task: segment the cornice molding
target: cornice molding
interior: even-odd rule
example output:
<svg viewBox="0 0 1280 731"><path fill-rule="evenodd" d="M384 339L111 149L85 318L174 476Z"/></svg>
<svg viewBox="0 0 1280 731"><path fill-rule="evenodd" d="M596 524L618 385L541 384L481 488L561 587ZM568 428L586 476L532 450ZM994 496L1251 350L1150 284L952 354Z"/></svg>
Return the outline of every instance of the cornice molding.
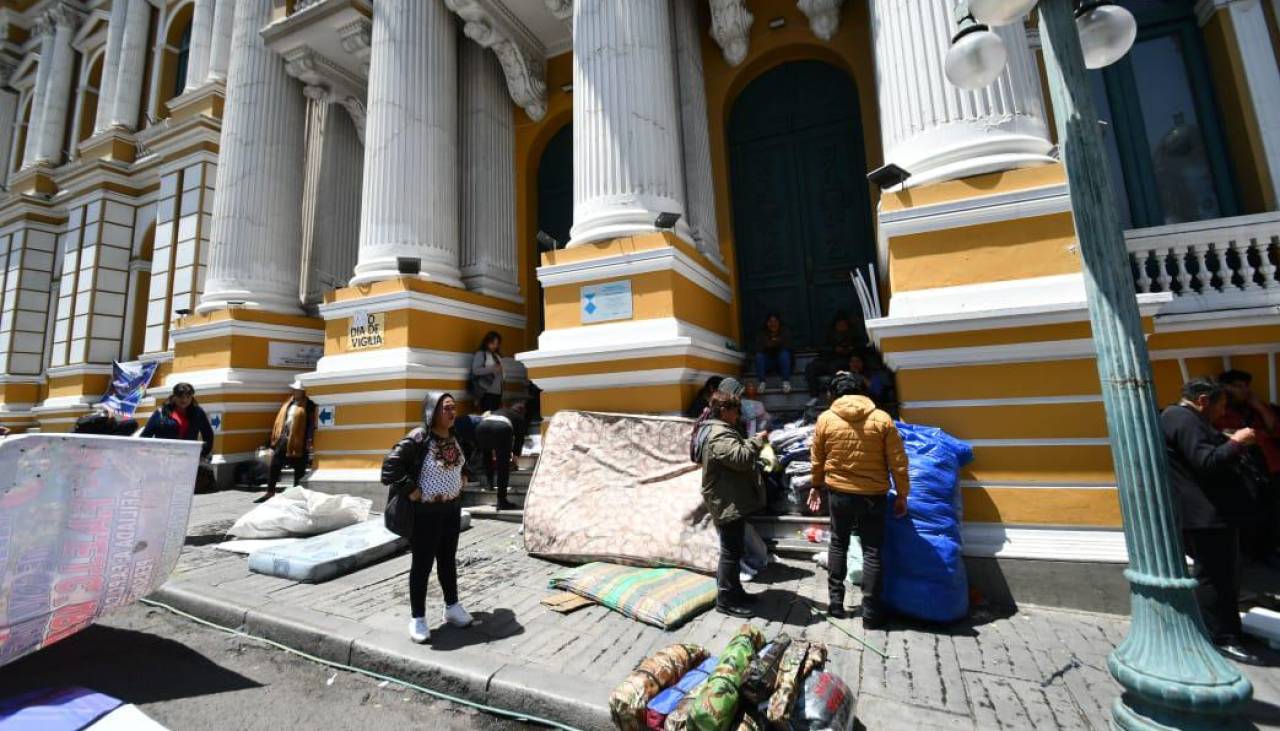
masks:
<svg viewBox="0 0 1280 731"><path fill-rule="evenodd" d="M749 33L755 18L746 7L745 0L710 0L711 22L710 34L720 47L726 62L733 66L740 64L746 57L749 51Z"/></svg>

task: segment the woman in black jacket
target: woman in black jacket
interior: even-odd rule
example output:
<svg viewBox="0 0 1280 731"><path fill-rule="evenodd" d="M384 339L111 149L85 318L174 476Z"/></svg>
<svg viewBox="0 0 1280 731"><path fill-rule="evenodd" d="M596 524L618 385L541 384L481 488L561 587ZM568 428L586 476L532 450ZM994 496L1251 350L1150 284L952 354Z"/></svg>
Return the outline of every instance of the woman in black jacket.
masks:
<svg viewBox="0 0 1280 731"><path fill-rule="evenodd" d="M472 617L458 601L456 554L461 525L462 468L466 458L453 430L458 407L450 394L430 395L423 402L424 426L414 429L396 444L384 460L381 473L382 484L394 487L414 508L413 532L410 537L412 556L409 583L411 614L409 633L412 640L420 644L430 640L430 632L425 619L426 586L434 562L438 567L438 575L445 603L444 622L464 628L472 623Z"/></svg>
<svg viewBox="0 0 1280 731"><path fill-rule="evenodd" d="M207 461L212 453L214 436L208 416L196 400L194 387L188 383L183 382L175 385L169 398L149 418L140 436L144 438L152 438L202 441L201 462Z"/></svg>

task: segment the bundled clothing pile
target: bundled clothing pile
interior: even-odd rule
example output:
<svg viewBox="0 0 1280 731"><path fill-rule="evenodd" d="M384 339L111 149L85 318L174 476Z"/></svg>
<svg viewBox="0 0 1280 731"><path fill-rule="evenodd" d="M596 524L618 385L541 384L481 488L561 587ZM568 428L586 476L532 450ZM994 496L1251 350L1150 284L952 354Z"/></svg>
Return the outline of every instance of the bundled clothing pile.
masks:
<svg viewBox="0 0 1280 731"><path fill-rule="evenodd" d="M642 662L611 695L609 705L615 725L624 731L765 731L845 731L853 727L853 693L839 677L822 670L828 655L824 644L794 640L784 633L768 643L759 629L747 623L736 633L718 656L711 657L703 647L685 644L672 645Z"/></svg>
<svg viewBox="0 0 1280 731"><path fill-rule="evenodd" d="M777 513L811 515L824 514L825 505L816 513L810 510L805 502L812 483L811 449L815 425L803 419L787 424L770 434L769 440L782 470L768 475L771 508Z"/></svg>

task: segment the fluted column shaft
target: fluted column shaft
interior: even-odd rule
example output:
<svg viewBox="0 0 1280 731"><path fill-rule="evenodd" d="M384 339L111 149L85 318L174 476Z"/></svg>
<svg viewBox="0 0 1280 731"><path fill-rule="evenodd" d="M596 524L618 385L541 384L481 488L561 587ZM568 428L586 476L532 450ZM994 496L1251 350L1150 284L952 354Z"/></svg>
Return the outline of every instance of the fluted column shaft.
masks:
<svg viewBox="0 0 1280 731"><path fill-rule="evenodd" d="M95 133L103 131L110 126L114 100L127 13L128 0L114 0L108 24L108 36L104 55L103 68L98 95L98 103L94 127Z"/></svg>
<svg viewBox="0 0 1280 731"><path fill-rule="evenodd" d="M897 0L873 0L873 32L881 125L886 163L894 163L912 173L911 183L917 184L1051 162L1049 137L1039 76L1021 22L995 29L1007 48L1008 66L989 87L967 92L950 84L944 76L944 61L954 26L949 0L920 0L914 3Z"/></svg>
<svg viewBox="0 0 1280 731"><path fill-rule="evenodd" d="M287 313L299 312L299 265L301 254L301 215L305 145L305 99L297 83L286 74L282 58L266 48L259 31L271 21L272 0L238 0L227 86L212 224L210 263L199 311L208 311L239 301L255 308Z"/></svg>
<svg viewBox="0 0 1280 731"><path fill-rule="evenodd" d="M236 0L217 0L214 11L209 54L208 71L205 80L212 81L220 81L225 80L229 62L232 33Z"/></svg>
<svg viewBox="0 0 1280 731"><path fill-rule="evenodd" d="M361 198L361 185L364 153L355 124L342 108L330 108L328 116L321 162L321 178L316 209L313 262L314 268L308 296L310 302L320 302L325 291L345 286L357 262Z"/></svg>
<svg viewBox="0 0 1280 731"><path fill-rule="evenodd" d="M191 90L203 85L208 74L215 7L215 0L196 0L192 21L187 71L184 90Z"/></svg>
<svg viewBox="0 0 1280 731"><path fill-rule="evenodd" d="M461 207L461 274L468 289L511 299L518 296L515 221L515 184L513 111L502 68L494 55L476 43L463 41L460 49Z"/></svg>
<svg viewBox="0 0 1280 731"><path fill-rule="evenodd" d="M150 17L150 4L145 0L129 0L126 15L126 23L122 41L120 62L113 101L111 124L133 130L137 128L139 119Z"/></svg>
<svg viewBox="0 0 1280 731"><path fill-rule="evenodd" d="M48 94L49 79L52 73L56 29L53 24L43 21L36 29L41 37L40 58L37 70L36 83L32 98L22 161L22 167L26 168L35 164L42 137L41 133L44 101Z"/></svg>
<svg viewBox="0 0 1280 731"><path fill-rule="evenodd" d="M573 104L574 166L574 221L569 246L654 231L656 217L663 212L685 214L683 198L685 188L680 140L680 118L674 68L673 35L669 0L577 0L574 5ZM676 233L691 241L686 220L682 217Z"/></svg>
<svg viewBox="0 0 1280 731"><path fill-rule="evenodd" d="M368 101L359 261L352 281L356 284L398 276L397 257L415 257L421 260L421 277L453 286L462 286L459 270L458 115L458 34L455 18L440 0L380 0L374 7Z"/></svg>
<svg viewBox="0 0 1280 731"><path fill-rule="evenodd" d="M681 130L685 183L685 200L689 227L698 249L714 260L721 260L715 202L714 181L710 149L707 104L701 49L701 33L696 2L672 0L673 18L676 41L676 63L680 108Z"/></svg>
<svg viewBox="0 0 1280 731"><path fill-rule="evenodd" d="M71 11L60 8L51 12L55 28L50 71L42 104L39 132L39 146L36 151L35 162L55 165L62 162L62 144L67 125L67 115L73 78L75 53L71 44L75 31L76 18Z"/></svg>

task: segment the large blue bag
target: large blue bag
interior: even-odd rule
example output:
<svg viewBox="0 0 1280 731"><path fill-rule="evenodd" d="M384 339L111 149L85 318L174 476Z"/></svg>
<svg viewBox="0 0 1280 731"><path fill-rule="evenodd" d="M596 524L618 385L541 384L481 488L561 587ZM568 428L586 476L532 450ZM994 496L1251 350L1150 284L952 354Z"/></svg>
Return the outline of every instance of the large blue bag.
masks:
<svg viewBox="0 0 1280 731"><path fill-rule="evenodd" d="M968 613L968 584L961 548L962 501L959 486L959 470L974 458L971 446L937 428L896 422L908 457L911 487L908 499L908 518L896 519L889 510L882 554L883 596L887 608L892 612L933 622L951 622L963 618ZM895 488L890 495L890 502L896 495Z"/></svg>

